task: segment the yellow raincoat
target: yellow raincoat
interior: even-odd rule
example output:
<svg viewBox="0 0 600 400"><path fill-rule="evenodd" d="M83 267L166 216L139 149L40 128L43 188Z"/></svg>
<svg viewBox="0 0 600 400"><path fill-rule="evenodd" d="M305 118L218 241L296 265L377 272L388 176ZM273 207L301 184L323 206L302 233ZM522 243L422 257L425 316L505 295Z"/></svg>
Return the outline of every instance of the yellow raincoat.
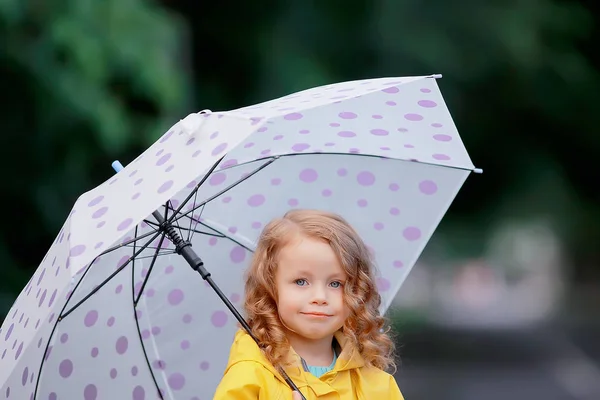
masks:
<svg viewBox="0 0 600 400"><path fill-rule="evenodd" d="M358 351L344 349L345 338L338 332L336 338L342 349L333 370L317 378L302 367L299 356L292 350L291 354L298 362L286 368L286 372L298 387L307 400L404 400L395 380L390 374L373 367L366 367ZM236 334L230 353L229 361L222 380L217 389L213 400L292 400L292 392L281 376L268 361L252 338L244 330L239 330Z"/></svg>

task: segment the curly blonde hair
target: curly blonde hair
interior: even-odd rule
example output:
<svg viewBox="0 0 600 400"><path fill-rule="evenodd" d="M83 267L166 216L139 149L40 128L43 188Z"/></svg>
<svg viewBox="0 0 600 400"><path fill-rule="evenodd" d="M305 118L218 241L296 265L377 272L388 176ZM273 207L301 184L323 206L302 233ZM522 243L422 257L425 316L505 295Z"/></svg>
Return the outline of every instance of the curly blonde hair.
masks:
<svg viewBox="0 0 600 400"><path fill-rule="evenodd" d="M394 356L394 344L389 335L389 326L379 311L381 297L376 288L373 265L368 248L353 228L340 216L336 214L317 210L292 210L280 218L272 220L264 229L261 235L250 267L246 275L245 288L245 310L248 322L266 357L273 365L283 365L290 346L277 310L277 292L275 277L279 250L299 235L325 240L336 254L347 276L347 280L344 286L344 301L350 312L341 330L348 340L349 345L358 350L366 364L384 370L390 368L395 369Z"/></svg>

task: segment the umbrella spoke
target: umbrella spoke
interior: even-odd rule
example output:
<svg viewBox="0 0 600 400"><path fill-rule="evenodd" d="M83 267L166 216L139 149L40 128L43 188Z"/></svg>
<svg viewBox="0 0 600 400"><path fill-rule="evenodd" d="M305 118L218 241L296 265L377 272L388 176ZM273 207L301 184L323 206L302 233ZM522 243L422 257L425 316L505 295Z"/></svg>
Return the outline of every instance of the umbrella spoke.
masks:
<svg viewBox="0 0 600 400"><path fill-rule="evenodd" d="M139 293L135 294L135 288L133 292L135 297L134 300L134 307L136 307L143 292L146 286L157 259L158 259L159 255L159 251L167 235L163 234L160 239L158 246L152 257L152 260L148 269L148 271L142 283ZM135 278L134 276L135 272L135 268L132 268L132 285L134 285Z"/></svg>
<svg viewBox="0 0 600 400"><path fill-rule="evenodd" d="M213 227L202 221L198 221L198 225L199 224L203 226L216 232L216 234L210 235L216 237L229 239L229 240L247 250L253 253L255 251L249 247L236 239L228 235ZM201 231L196 231L194 232L205 234L205 232ZM187 228L181 228L185 230Z"/></svg>
<svg viewBox="0 0 600 400"><path fill-rule="evenodd" d="M107 254L111 252L128 246L135 242L150 236L154 234L158 236L158 231L151 231L153 232L148 232L139 236L137 236L129 240L123 242L104 251L97 257Z"/></svg>
<svg viewBox="0 0 600 400"><path fill-rule="evenodd" d="M280 157L278 156L266 159L266 161L254 170L249 173L215 194L211 196L185 213L180 213L181 204L177 211L178 214L173 214L168 222L174 222L193 212L199 208L204 206L208 203L219 197L233 188L255 175L262 170L273 163L273 162ZM199 188L201 183L199 183L194 191L197 191Z"/></svg>
<svg viewBox="0 0 600 400"><path fill-rule="evenodd" d="M226 156L223 156L215 162L207 172L196 186L181 203L177 209L173 214L168 222L173 222L172 219L177 215L179 215L184 206L188 203L191 198L196 195L198 190L204 183L224 158Z"/></svg>
<svg viewBox="0 0 600 400"><path fill-rule="evenodd" d="M136 312L137 304L152 272L155 263L159 253L159 251L165 238L165 234L163 233L160 239L147 274L143 282L139 292L136 297L135 288L135 245L134 243L132 258L132 293L134 297L133 304L133 311L136 328L141 347L149 372L158 394L161 400L163 399L161 391L151 365L143 340L139 323L138 317ZM136 231L137 233L138 227L137 226Z"/></svg>
<svg viewBox="0 0 600 400"><path fill-rule="evenodd" d="M60 321L68 316L92 296L96 293L109 282L131 262L148 247L150 243L156 239L162 233L156 233L147 243L143 245L124 263L120 266L111 274L103 281L98 285L89 293L67 311L62 313L57 319L57 321ZM90 269L93 263L93 262L89 264L87 269L75 287L73 292L74 294L81 283L84 279L87 273Z"/></svg>

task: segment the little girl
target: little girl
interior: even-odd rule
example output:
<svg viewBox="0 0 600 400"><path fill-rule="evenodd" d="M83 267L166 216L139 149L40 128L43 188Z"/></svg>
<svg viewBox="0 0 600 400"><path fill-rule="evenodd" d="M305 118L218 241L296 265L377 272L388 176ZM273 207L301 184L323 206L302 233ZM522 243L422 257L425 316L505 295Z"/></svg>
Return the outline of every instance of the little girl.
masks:
<svg viewBox="0 0 600 400"><path fill-rule="evenodd" d="M384 329L384 319L378 311L381 299L376 287L368 249L356 232L344 219L335 214L312 210L294 210L268 224L262 233L245 281L245 308L248 323L260 346L243 330L237 331L227 367L213 400L281 400L300 399L299 393L293 393L275 366L281 366L307 399L347 400L404 399L395 381L384 369L394 367L393 343Z"/></svg>

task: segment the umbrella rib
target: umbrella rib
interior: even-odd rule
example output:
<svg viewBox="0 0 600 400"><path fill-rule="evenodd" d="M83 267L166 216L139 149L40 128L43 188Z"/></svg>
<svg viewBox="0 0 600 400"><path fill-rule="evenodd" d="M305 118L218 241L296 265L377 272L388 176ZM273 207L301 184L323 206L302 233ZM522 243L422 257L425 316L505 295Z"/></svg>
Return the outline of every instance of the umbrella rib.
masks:
<svg viewBox="0 0 600 400"><path fill-rule="evenodd" d="M127 246L137 241L145 238L154 234L157 237L160 233L157 231L151 231L153 232L148 232L132 239L123 242L104 251L98 255L98 257L119 249L123 247Z"/></svg>
<svg viewBox="0 0 600 400"><path fill-rule="evenodd" d="M134 307L136 307L149 279L151 273L153 269L157 259L159 256L159 250L167 235L163 234L160 239L158 247L152 257L152 260L148 269L148 271L145 277L139 292L134 300ZM132 283L133 285L135 280L133 274L132 276ZM132 268L133 271L136 268ZM137 258L138 260L141 258Z"/></svg>
<svg viewBox="0 0 600 400"><path fill-rule="evenodd" d="M176 215L180 214L180 213L183 208L189 201L197 192L198 190L204 183L224 158L225 154L224 156L217 160L209 169L200 181L196 186L194 190L184 199L177 209L172 215L169 220L164 219L169 222L172 222Z"/></svg>
<svg viewBox="0 0 600 400"><path fill-rule="evenodd" d="M208 203L212 201L248 179L256 174L268 166L272 164L275 160L279 158L278 156L274 157L266 158L267 161L258 167L247 175L241 178L227 187L216 193L205 200L188 211L184 213L179 213L181 206L179 207L178 211L171 216L169 222L174 222L191 213L192 213L199 208L204 206ZM198 185L194 191L198 191L200 184Z"/></svg>
<svg viewBox="0 0 600 400"><path fill-rule="evenodd" d="M199 222L199 224L204 226L218 233L218 235L213 235L220 238L225 238L230 240L236 244L253 253L254 253L254 250L245 245L239 241L226 234L215 228L209 225L204 222ZM204 232L198 231L194 231L198 233L202 233ZM187 228L183 228L184 230Z"/></svg>
<svg viewBox="0 0 600 400"><path fill-rule="evenodd" d="M156 233L146 244L140 247L140 249L135 252L133 256L128 259L125 263L118 268L111 274L101 283L97 286L89 293L77 303L73 306L66 312L61 312L61 314L56 321L58 322L65 318L69 315L82 304L93 295L97 292L120 272L136 257L147 248L149 244L157 238L162 233ZM74 294L78 286L82 282L90 268L93 262L89 264L89 265L86 271L78 283L73 291L72 295ZM66 303L65 306L66 309Z"/></svg>
<svg viewBox="0 0 600 400"><path fill-rule="evenodd" d="M137 296L135 292L135 244L133 248L132 261L132 295L135 297L133 301L133 316L136 326L136 328L144 356L148 369L160 398L163 399L161 391L151 366L141 333L139 322L136 310L138 302L148 281L159 253L159 251L165 238L164 232L161 237L157 248L147 274ZM136 225L136 234L138 228Z"/></svg>
<svg viewBox="0 0 600 400"><path fill-rule="evenodd" d="M64 312L68 304L68 300L63 306L53 326L45 346L44 355L41 360L36 380L36 384L33 393L33 398L37 400L37 395L40 381L44 364L47 358L50 344L59 322L61 321L77 307L91 296L90 294L67 312L66 314ZM82 282L90 267L96 259L107 252L104 252L96 257L89 265L80 280L76 284L71 296L75 293L77 289ZM124 268L131 259L130 259L113 274L112 277L103 283L104 284ZM151 243L160 234L156 234L148 243ZM137 254L141 253L145 247L143 247ZM139 239L149 235L143 235Z"/></svg>

